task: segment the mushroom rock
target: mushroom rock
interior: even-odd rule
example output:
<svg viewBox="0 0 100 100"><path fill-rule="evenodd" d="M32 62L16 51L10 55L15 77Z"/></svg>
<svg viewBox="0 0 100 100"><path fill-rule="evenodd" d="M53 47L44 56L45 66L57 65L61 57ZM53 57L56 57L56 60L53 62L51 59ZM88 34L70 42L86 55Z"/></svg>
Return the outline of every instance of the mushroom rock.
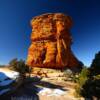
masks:
<svg viewBox="0 0 100 100"><path fill-rule="evenodd" d="M32 67L55 68L56 69L58 69L67 68L65 67L72 68L78 66L79 66L79 62L77 58L76 58L71 50L72 38L70 33L70 29L72 26L72 20L70 16L65 15L61 13L49 13L34 17L31 21L32 32L31 35L31 44L28 50L28 54L26 64Z"/></svg>

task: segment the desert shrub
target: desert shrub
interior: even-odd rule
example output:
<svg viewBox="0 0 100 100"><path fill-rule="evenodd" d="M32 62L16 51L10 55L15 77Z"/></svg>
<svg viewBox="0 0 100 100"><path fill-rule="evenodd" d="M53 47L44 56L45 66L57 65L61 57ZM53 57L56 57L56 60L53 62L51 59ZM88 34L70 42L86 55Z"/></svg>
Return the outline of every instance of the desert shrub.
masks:
<svg viewBox="0 0 100 100"><path fill-rule="evenodd" d="M76 81L78 84L82 86L88 78L89 72L87 68L83 68Z"/></svg>
<svg viewBox="0 0 100 100"><path fill-rule="evenodd" d="M65 71L64 69L64 74L66 77L70 77L73 73L70 69L66 69Z"/></svg>
<svg viewBox="0 0 100 100"><path fill-rule="evenodd" d="M76 81L77 85L75 89L76 93L76 96L80 96L81 94L81 92L83 88L82 88L85 83L88 79L89 72L87 68L83 68L81 72L77 78Z"/></svg>
<svg viewBox="0 0 100 100"><path fill-rule="evenodd" d="M76 73L74 75L73 73L72 81L76 83L79 77L79 75L80 74Z"/></svg>
<svg viewBox="0 0 100 100"><path fill-rule="evenodd" d="M64 81L74 81L72 80L74 72L73 74L72 70L68 69L66 69L62 72L64 72L64 77L65 75Z"/></svg>
<svg viewBox="0 0 100 100"><path fill-rule="evenodd" d="M19 60L18 61L16 57L15 59L12 59L9 63L9 65L11 69L17 71L22 75L26 74L24 73L29 73L30 71L29 67L25 64L25 61L21 59Z"/></svg>

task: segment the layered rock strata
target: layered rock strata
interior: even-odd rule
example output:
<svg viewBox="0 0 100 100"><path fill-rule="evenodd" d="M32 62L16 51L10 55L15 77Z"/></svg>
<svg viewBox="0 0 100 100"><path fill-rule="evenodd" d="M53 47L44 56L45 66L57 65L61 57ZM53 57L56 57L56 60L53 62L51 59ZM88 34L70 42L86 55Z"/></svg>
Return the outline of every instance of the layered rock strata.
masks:
<svg viewBox="0 0 100 100"><path fill-rule="evenodd" d="M48 14L49 13L34 17L31 21L32 32L31 35L31 44L28 50L27 62L27 66L28 65L32 67L38 67L51 68L55 68L60 69L68 67L72 68L73 67L79 66L79 62L71 50L72 38L70 33L70 29L72 26L72 20L70 16L65 15L61 13L52 13Z"/></svg>

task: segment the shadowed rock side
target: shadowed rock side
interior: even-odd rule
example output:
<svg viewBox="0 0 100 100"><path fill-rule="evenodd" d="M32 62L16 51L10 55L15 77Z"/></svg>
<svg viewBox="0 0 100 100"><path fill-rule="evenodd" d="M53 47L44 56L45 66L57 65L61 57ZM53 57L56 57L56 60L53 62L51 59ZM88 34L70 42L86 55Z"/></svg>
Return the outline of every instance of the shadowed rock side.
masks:
<svg viewBox="0 0 100 100"><path fill-rule="evenodd" d="M70 29L72 25L72 21L70 17L60 13L53 13L55 14L49 13L51 14L46 14L34 17L31 21L32 30L31 37L31 44L28 50L27 64L30 66L35 67L53 68L59 68L59 69L67 67L75 67L79 65L79 62L73 54L71 50L72 38L70 34Z"/></svg>

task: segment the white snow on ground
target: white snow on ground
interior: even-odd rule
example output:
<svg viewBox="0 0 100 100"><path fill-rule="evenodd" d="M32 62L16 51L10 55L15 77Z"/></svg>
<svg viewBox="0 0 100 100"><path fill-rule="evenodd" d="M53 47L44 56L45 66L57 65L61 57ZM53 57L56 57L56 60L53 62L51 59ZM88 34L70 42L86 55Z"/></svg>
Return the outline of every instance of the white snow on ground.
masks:
<svg viewBox="0 0 100 100"><path fill-rule="evenodd" d="M39 94L44 95L53 93L52 92L52 90L48 88L44 88L40 90L39 93Z"/></svg>
<svg viewBox="0 0 100 100"><path fill-rule="evenodd" d="M2 81L6 79L8 77L6 75L0 72L0 81Z"/></svg>
<svg viewBox="0 0 100 100"><path fill-rule="evenodd" d="M63 90L59 89L52 89L48 88L44 88L38 92L40 93L38 94L42 95L53 96L58 96L66 94L65 93Z"/></svg>
<svg viewBox="0 0 100 100"><path fill-rule="evenodd" d="M0 82L0 86L5 86L10 84L15 81L13 80L5 80Z"/></svg>
<svg viewBox="0 0 100 100"><path fill-rule="evenodd" d="M0 87L6 86L9 85L14 82L15 79L19 77L19 73L15 71L7 70L0 69ZM0 95L1 95L11 90L8 88L2 88L2 90L0 90Z"/></svg>
<svg viewBox="0 0 100 100"><path fill-rule="evenodd" d="M6 89L4 89L0 91L0 95L1 95L11 90L8 88Z"/></svg>
<svg viewBox="0 0 100 100"><path fill-rule="evenodd" d="M54 92L54 94L61 95L65 94L65 92L63 90L59 89L55 89Z"/></svg>
<svg viewBox="0 0 100 100"><path fill-rule="evenodd" d="M19 75L19 73L15 71L9 71L1 70L0 68L0 72L5 74L6 75L3 77L1 78L0 76L0 81L1 79L5 78L5 76L6 76L12 79L16 79Z"/></svg>

